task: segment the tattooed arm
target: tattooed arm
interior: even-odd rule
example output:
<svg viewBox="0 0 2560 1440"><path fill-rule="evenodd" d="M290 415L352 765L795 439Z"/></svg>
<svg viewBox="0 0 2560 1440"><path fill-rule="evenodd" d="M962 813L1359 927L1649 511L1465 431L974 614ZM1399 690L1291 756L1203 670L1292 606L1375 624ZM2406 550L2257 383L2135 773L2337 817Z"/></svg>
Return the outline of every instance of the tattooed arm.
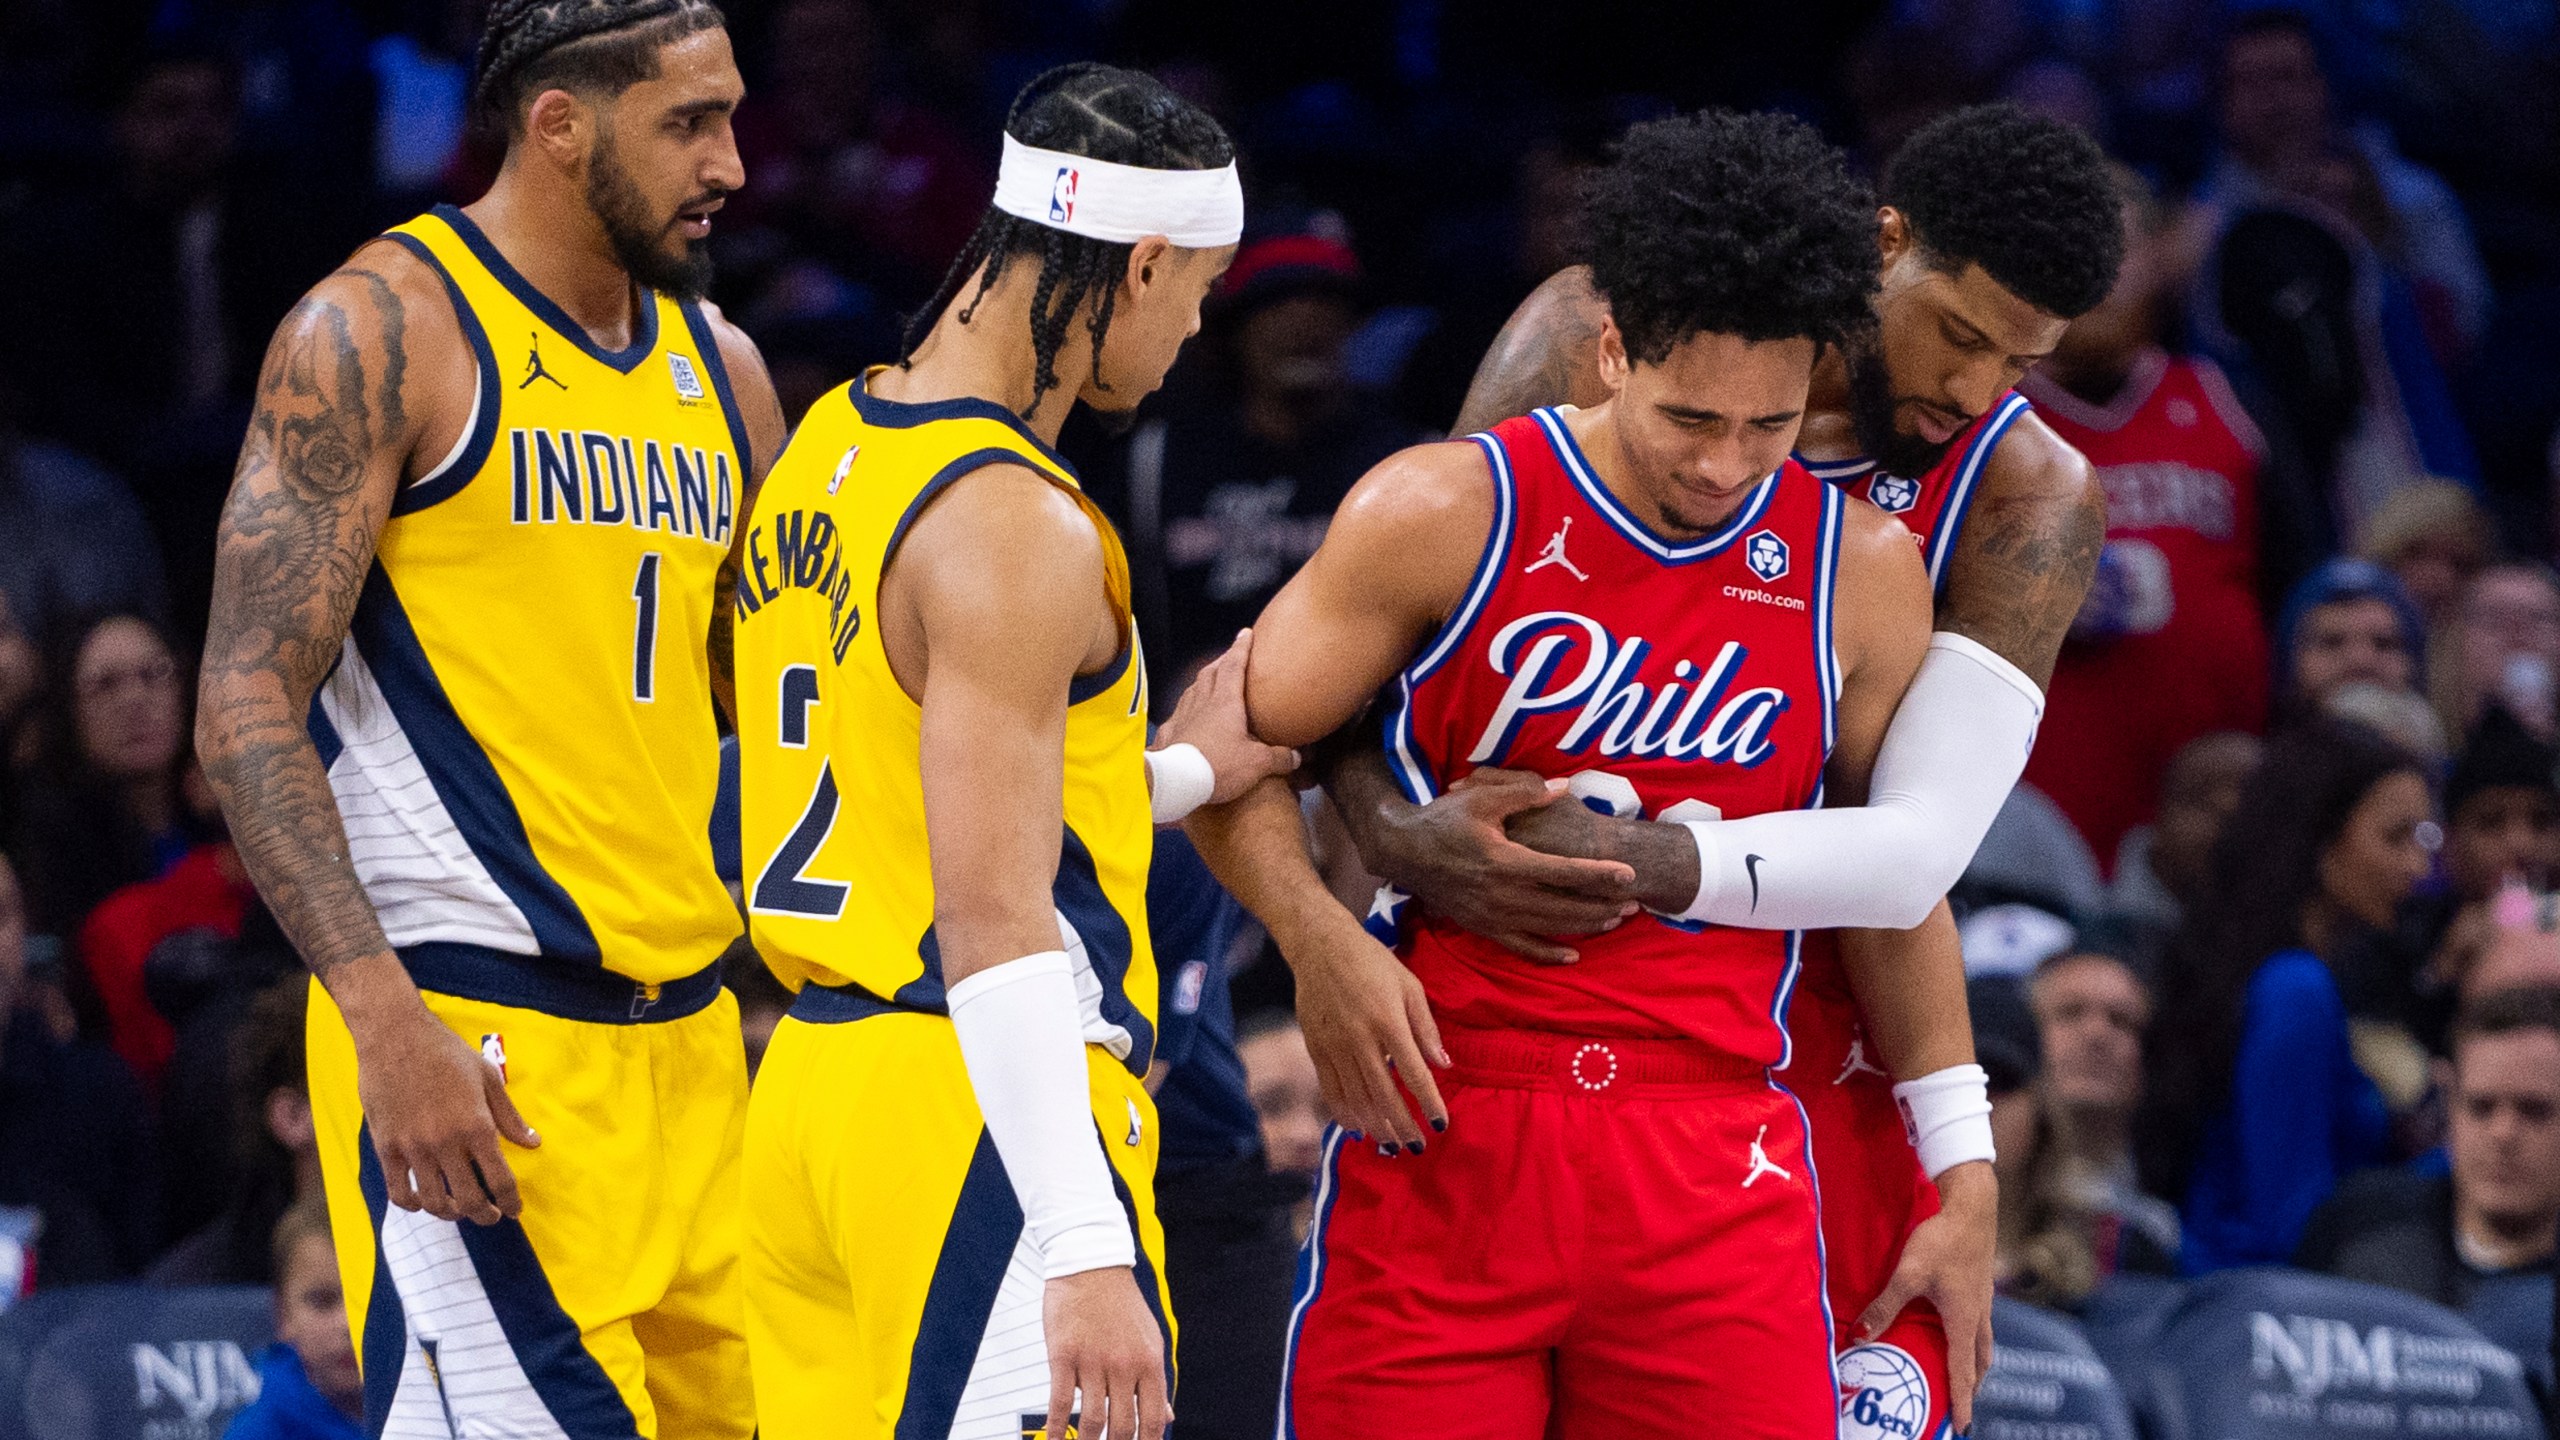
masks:
<svg viewBox="0 0 2560 1440"><path fill-rule="evenodd" d="M306 727L312 696L339 655L391 501L417 455L449 449L467 412L473 370L449 302L421 263L387 243L368 247L312 290L277 329L260 375L256 404L220 526L196 735L198 753L251 878L346 1022L357 1052L359 1089L393 1204L487 1224L521 1209L498 1138L537 1143L508 1100L497 1071L428 1011L388 943L357 876L328 779Z"/></svg>
<svg viewBox="0 0 2560 1440"><path fill-rule="evenodd" d="M748 473L731 533L732 546L717 573L708 642L711 688L722 718L735 725L732 594L738 575L739 559L761 483L786 442L788 429L773 382L754 342L706 301L703 307L715 336L721 358L745 422L750 455L742 457Z"/></svg>
<svg viewBox="0 0 2560 1440"><path fill-rule="evenodd" d="M2063 642L2094 578L2107 524L2105 495L2087 459L2030 412L2014 424L1995 449L1951 558L1937 613L1937 628L1973 639L2025 672L2040 687L2049 683Z"/></svg>
<svg viewBox="0 0 2560 1440"><path fill-rule="evenodd" d="M1608 399L1596 359L1600 334L1609 317L1606 301L1592 288L1588 266L1572 266L1551 276L1524 300L1498 334L1474 376L1451 434L1466 435L1541 407L1569 403L1587 407Z"/></svg>

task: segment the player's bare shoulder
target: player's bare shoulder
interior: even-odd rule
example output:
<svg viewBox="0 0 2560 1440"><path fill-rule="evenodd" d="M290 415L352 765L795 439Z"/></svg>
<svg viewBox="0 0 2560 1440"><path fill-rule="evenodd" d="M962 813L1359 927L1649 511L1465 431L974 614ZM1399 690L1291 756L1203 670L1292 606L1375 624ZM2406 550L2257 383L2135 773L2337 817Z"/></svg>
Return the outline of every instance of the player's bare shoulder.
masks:
<svg viewBox="0 0 2560 1440"><path fill-rule="evenodd" d="M416 474L461 438L476 396L477 363L440 274L399 243L379 238L363 246L310 289L278 325L263 366L248 443L250 452L275 458L303 487L355 489L368 476L380 481L390 460L403 461L391 478Z"/></svg>
<svg viewBox="0 0 2560 1440"><path fill-rule="evenodd" d="M2009 427L1993 451L1947 569L1938 626L1972 638L2010 661L2040 684L2049 679L2062 643L2093 578L2106 530L2105 493L2086 457L2030 412Z"/></svg>
<svg viewBox="0 0 2560 1440"><path fill-rule="evenodd" d="M1493 527L1497 503L1493 469L1482 446L1468 439L1411 446L1380 461L1358 481L1337 509L1315 563L1356 568L1365 584L1392 593L1383 599L1409 598L1427 609L1444 602L1453 607L1479 561Z"/></svg>

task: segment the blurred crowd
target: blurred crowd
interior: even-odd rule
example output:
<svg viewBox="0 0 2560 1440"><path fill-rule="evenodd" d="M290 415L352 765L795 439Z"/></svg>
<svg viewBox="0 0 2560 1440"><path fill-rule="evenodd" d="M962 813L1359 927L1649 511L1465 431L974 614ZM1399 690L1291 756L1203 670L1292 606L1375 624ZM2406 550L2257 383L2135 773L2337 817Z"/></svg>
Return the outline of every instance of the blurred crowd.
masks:
<svg viewBox="0 0 2560 1440"><path fill-rule="evenodd" d="M1515 0L1257 6L1141 0L739 0L729 11L750 90L737 124L748 180L717 220L715 300L763 347L790 416L898 343L990 193L1003 96L1056 60L1101 57L1148 67L1216 112L1238 138L1252 221L1199 341L1127 432L1071 427L1065 446L1126 535L1154 694L1168 701L1313 551L1350 483L1392 449L1444 432L1482 350L1521 295L1573 256L1576 182L1630 121L1704 103L1800 110L1871 165L1933 114L1998 97L2083 125L2120 159L2130 251L2118 289L2021 388L2100 469L2113 514L2099 578L2060 665L2033 765L1957 895L1983 1057L1999 1091L2004 1285L2067 1309L2113 1273L2297 1262L2459 1303L2486 1276L2551 1272L2560 1196L2560 342L2560 13L2534 0L2376 0L2268 9L2213 0L1830 0L1752 8L1641 3L1570 21ZM311 1271L312 1129L303 1090L300 968L227 845L186 743L217 517L265 339L294 297L373 230L486 185L493 156L463 123L476 0L17 0L0 10L0 271L13 281L0 400L0 1241L37 1239L11 1290L118 1277L269 1283ZM1175 860L1158 926L1169 1014L1201 1017L1201 1045L1170 1041L1167 1113L1167 1217L1279 1216L1247 1239L1286 1257L1324 1116L1282 965L1193 861ZM755 1048L784 999L746 952L733 962Z"/></svg>

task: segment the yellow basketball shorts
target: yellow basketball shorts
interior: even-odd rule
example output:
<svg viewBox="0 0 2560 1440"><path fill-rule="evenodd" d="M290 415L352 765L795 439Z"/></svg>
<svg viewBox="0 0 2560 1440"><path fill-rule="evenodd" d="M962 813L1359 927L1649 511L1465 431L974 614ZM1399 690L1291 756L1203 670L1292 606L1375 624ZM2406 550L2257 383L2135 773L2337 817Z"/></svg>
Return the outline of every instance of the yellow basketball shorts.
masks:
<svg viewBox="0 0 2560 1440"><path fill-rule="evenodd" d="M750 1352L763 1440L1024 1440L1043 1425L1051 1385L1042 1331L1043 1282L1014 1191L982 1122L952 1025L945 1016L890 1011L811 986L779 1026L759 1071L747 1122L745 1271ZM1102 1049L1086 1047L1093 1118L1136 1238L1138 1285L1163 1328L1169 1369L1174 1348L1171 1311L1163 1286L1163 1240L1151 1190L1158 1149L1154 1108L1139 1079Z"/></svg>
<svg viewBox="0 0 2560 1440"><path fill-rule="evenodd" d="M747 1081L736 1005L711 972L646 991L599 971L567 985L586 1001L566 1004L558 986L528 986L539 1009L422 990L428 1009L505 1073L510 1097L542 1143L505 1149L523 1200L522 1217L487 1226L390 1208L359 1099L354 1045L339 1011L315 982L307 1025L310 1094L330 1216L365 1385L368 1434L392 1437L478 1436L743 1440L756 1429L742 1323L739 1187Z"/></svg>

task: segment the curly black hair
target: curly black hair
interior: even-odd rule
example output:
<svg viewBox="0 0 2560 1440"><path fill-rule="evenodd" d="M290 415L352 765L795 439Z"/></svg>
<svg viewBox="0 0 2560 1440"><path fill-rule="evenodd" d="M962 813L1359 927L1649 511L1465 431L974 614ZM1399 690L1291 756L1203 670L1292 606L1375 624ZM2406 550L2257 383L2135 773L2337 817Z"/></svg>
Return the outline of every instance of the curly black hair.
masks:
<svg viewBox="0 0 2560 1440"><path fill-rule="evenodd" d="M1886 166L1882 200L1902 213L1924 256L1948 274L1974 262L2001 287L2047 313L2070 320L2095 307L2112 290L2124 253L2122 201L2101 148L2085 132L2010 104L1996 103L1956 110L1921 127L1900 146Z"/></svg>
<svg viewBox="0 0 2560 1440"><path fill-rule="evenodd" d="M1215 169L1234 160L1234 144L1214 119L1149 74L1085 61L1057 67L1033 79L1018 93L1005 122L1005 132L1025 145L1151 169ZM1030 311L1037 370L1028 416L1058 382L1055 363L1075 315L1090 301L1089 330L1097 372L1118 289L1134 246L1070 234L999 210L990 205L931 299L909 319L899 363L904 366L974 272L980 283L957 317L966 324L994 281L1018 257L1038 257L1040 265ZM1097 373L1096 389L1111 388Z"/></svg>
<svg viewBox="0 0 2560 1440"><path fill-rule="evenodd" d="M1786 114L1707 111L1635 125L1618 144L1613 160L1589 182L1583 217L1594 286L1605 296L1633 360L1656 365L1695 333L1735 334L1754 343L1808 336L1823 345L1836 345L1869 323L1878 270L1873 197L1849 171L1842 155L1810 126Z"/></svg>
<svg viewBox="0 0 2560 1440"><path fill-rule="evenodd" d="M665 44L697 31L722 27L726 20L712 0L496 0L489 9L476 53L472 96L476 122L490 133L512 137L522 126L525 104L545 90L556 88L613 95L660 74L657 53Z"/></svg>

